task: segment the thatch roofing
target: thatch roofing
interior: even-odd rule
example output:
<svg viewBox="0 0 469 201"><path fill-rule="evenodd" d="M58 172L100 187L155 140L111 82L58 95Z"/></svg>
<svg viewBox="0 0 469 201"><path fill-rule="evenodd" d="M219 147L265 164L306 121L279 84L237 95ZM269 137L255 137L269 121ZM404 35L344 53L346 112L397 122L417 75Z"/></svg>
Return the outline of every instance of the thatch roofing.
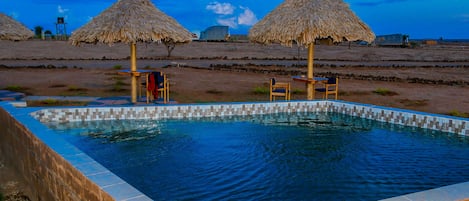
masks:
<svg viewBox="0 0 469 201"><path fill-rule="evenodd" d="M252 27L249 32L249 37L251 41L265 44L274 43L280 43L284 45L291 46L294 41L301 45L306 46L312 43L317 39L326 38L330 38L335 42L361 40L371 42L374 40L375 36L369 27L356 16L346 3L341 0L286 0Z"/></svg>
<svg viewBox="0 0 469 201"><path fill-rule="evenodd" d="M73 45L78 45L81 43L99 43L112 44L118 42L128 43L143 42L159 42L163 40L170 41L177 43L183 43L190 42L192 38L192 34L171 17L165 14L154 6L150 0L118 0L117 2L97 16L84 26L73 32L70 39Z"/></svg>
<svg viewBox="0 0 469 201"><path fill-rule="evenodd" d="M11 40L15 41L22 40L26 40L33 37L34 33L23 25L17 21L4 14L0 13L0 40Z"/></svg>

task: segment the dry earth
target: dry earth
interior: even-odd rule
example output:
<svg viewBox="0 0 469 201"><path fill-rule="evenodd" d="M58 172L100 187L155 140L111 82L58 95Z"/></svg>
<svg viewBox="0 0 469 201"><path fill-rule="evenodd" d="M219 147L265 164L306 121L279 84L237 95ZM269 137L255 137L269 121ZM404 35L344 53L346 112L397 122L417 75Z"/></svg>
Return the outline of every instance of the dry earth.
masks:
<svg viewBox="0 0 469 201"><path fill-rule="evenodd" d="M469 44L442 44L412 49L353 46L349 49L347 45L331 46L318 45L315 49L315 76L340 76L340 92L339 99L349 101L394 107L441 114L456 114L467 115L469 111ZM177 46L171 56L167 59L165 46L152 44L138 44L138 67L168 73L171 85L171 98L180 103L250 101L268 101L268 94L258 93L267 88L269 78L274 77L282 81L292 82L294 91L292 99L305 99L305 85L292 81L291 75L301 75L306 73L306 49L296 47L290 48L277 45L265 46L247 43L216 43L194 42L187 45ZM81 47L75 47L63 41L36 41L18 42L0 41L0 89L19 87L30 95L47 96L118 96L130 94L129 78L117 75L118 68L127 69L129 65L129 47L124 44L116 44L110 47L103 45L85 45ZM22 188L21 177L16 177L7 164L0 164L0 193L6 185L15 182ZM385 96L374 93L378 88L396 93L391 96ZM2 175L14 175L8 177Z"/></svg>

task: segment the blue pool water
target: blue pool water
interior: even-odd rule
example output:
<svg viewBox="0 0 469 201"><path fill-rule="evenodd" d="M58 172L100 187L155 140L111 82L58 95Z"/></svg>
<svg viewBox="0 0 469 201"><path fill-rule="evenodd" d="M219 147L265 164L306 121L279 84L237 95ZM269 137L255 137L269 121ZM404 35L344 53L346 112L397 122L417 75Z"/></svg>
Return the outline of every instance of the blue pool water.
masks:
<svg viewBox="0 0 469 201"><path fill-rule="evenodd" d="M469 142L467 138L451 134L387 124L339 114L310 113L306 114L288 114L241 117L187 119L112 121L105 121L59 124L50 123L48 126L55 129L59 135L82 150L111 171L153 199L158 200L356 200L377 200L462 182L469 181Z"/></svg>

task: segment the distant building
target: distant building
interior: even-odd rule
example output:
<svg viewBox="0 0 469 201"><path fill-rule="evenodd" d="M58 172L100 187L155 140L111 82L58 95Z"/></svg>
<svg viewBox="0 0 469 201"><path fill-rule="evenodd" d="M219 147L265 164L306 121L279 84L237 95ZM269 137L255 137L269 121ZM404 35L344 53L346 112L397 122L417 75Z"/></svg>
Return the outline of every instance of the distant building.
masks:
<svg viewBox="0 0 469 201"><path fill-rule="evenodd" d="M374 42L377 46L383 46L402 47L407 47L409 44L409 35L399 34L392 34L388 35L384 35L376 36L376 38Z"/></svg>
<svg viewBox="0 0 469 201"><path fill-rule="evenodd" d="M422 44L427 45L436 45L439 43L435 40L424 40L423 39Z"/></svg>
<svg viewBox="0 0 469 201"><path fill-rule="evenodd" d="M204 31L201 32L199 40L204 41L228 41L229 39L229 33L228 31L229 27L227 26L213 26L209 27Z"/></svg>
<svg viewBox="0 0 469 201"><path fill-rule="evenodd" d="M230 41L237 42L248 42L249 40L248 36L245 34L230 34Z"/></svg>

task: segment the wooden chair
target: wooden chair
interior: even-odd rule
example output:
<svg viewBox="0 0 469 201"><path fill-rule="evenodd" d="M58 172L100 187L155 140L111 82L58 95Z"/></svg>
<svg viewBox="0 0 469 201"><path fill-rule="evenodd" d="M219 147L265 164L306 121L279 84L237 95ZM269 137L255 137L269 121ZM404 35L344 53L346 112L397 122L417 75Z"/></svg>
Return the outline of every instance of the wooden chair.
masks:
<svg viewBox="0 0 469 201"><path fill-rule="evenodd" d="M146 89L147 87L146 95L147 103L156 99L159 99L159 97L162 97L164 103L168 103L169 101L169 81L166 74L165 74L161 72L151 72L146 78Z"/></svg>
<svg viewBox="0 0 469 201"><path fill-rule="evenodd" d="M323 93L323 99L327 99L329 95L335 95L335 100L339 99L338 98L339 79L336 77L329 77L327 81L322 88L316 88L315 91L318 92Z"/></svg>
<svg viewBox="0 0 469 201"><path fill-rule="evenodd" d="M290 100L290 83L286 82L276 82L275 78L271 78L270 81L270 101L275 101L275 97L285 97L285 100Z"/></svg>

